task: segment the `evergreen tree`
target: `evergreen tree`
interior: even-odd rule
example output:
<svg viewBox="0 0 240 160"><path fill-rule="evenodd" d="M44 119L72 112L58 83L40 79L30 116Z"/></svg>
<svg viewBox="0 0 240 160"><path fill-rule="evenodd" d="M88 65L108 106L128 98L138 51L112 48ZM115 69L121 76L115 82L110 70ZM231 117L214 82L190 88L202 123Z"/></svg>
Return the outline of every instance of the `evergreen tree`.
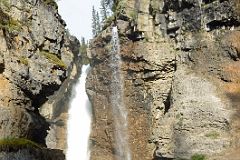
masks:
<svg viewBox="0 0 240 160"><path fill-rule="evenodd" d="M93 5L92 14L92 31L93 37L95 37L99 34L101 30L101 26L99 14L95 9Z"/></svg>
<svg viewBox="0 0 240 160"><path fill-rule="evenodd" d="M97 24L96 11L93 5L92 10L92 34L94 38L97 34Z"/></svg>
<svg viewBox="0 0 240 160"><path fill-rule="evenodd" d="M106 1L107 0L101 0L100 4L101 4L100 12L102 20L102 23L107 19L108 15L108 5Z"/></svg>
<svg viewBox="0 0 240 160"><path fill-rule="evenodd" d="M86 42L84 37L81 38L80 47L80 52L82 60L82 64L89 64L89 58L87 56L87 52L88 44Z"/></svg>
<svg viewBox="0 0 240 160"><path fill-rule="evenodd" d="M100 13L96 12L96 35L100 33L101 29L101 26L99 14Z"/></svg>
<svg viewBox="0 0 240 160"><path fill-rule="evenodd" d="M107 7L107 9L112 10L113 6L113 4L114 4L116 0L104 0Z"/></svg>
<svg viewBox="0 0 240 160"><path fill-rule="evenodd" d="M84 37L81 37L80 48L80 53L85 53L87 49L87 45Z"/></svg>

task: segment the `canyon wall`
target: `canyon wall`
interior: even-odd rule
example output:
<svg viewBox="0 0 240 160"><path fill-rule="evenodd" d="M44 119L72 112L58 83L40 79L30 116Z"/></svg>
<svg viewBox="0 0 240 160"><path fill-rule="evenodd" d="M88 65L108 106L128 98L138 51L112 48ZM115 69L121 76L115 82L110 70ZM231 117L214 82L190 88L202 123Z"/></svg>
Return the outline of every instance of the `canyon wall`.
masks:
<svg viewBox="0 0 240 160"><path fill-rule="evenodd" d="M120 41L120 55L122 60L121 71L121 76L124 80L124 93L123 100L128 112L128 134L132 160L152 160L189 159L193 156L201 155L210 159L227 160L237 160L240 156L239 125L240 71L240 65L239 61L240 53L240 0L121 0L115 1L116 7L114 15L117 21L106 25L107 27L96 37L92 41L90 55L92 68L87 79L87 91L93 106L93 113L92 132L90 137L91 145L91 160L110 160L121 159L119 152L115 147L119 139L115 139L116 129L114 125L114 115L112 111L111 94L111 82L113 70L109 65L111 61L111 30L115 23L119 29Z"/></svg>
<svg viewBox="0 0 240 160"><path fill-rule="evenodd" d="M73 80L77 74L77 69L81 66L78 64L79 56L79 43L77 39L69 34L65 28L66 24L58 13L57 8L57 4L52 0L1 0L0 3L0 111L0 121L1 125L0 130L0 139L8 139L8 141L1 141L0 157L5 160L10 159L28 159L37 160L64 159L63 151L54 149L65 149L66 145L60 146L53 145L52 149L46 149L46 137L49 131L49 127L59 126L66 127L52 120L54 116L57 117L59 113L62 113L61 109L64 104L48 108L46 106L51 103L51 97L57 90L59 94L55 94L55 99L68 99L66 88L71 89L69 80ZM51 140L47 139L49 147L51 144ZM65 135L65 129L60 135ZM52 109L54 113L49 113ZM39 113L40 108L42 115ZM62 86L59 92L60 85ZM51 129L50 133L54 132Z"/></svg>

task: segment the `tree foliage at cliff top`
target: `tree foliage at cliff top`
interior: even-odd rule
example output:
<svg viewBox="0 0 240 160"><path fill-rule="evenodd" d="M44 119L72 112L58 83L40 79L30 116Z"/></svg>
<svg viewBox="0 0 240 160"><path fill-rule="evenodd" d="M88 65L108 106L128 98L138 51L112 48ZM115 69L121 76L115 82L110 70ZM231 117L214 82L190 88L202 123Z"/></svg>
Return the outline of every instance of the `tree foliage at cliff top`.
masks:
<svg viewBox="0 0 240 160"><path fill-rule="evenodd" d="M87 58L87 54L88 42L86 42L84 37L82 37L81 40L80 44L80 48L81 60L82 64L86 64L85 65L90 63L90 61L88 57Z"/></svg>
<svg viewBox="0 0 240 160"><path fill-rule="evenodd" d="M115 15L114 13L116 9L118 2L117 0L101 0L100 3L100 17L97 9L96 11L93 5L92 14L92 31L93 37L95 37L103 30L108 26L109 26L114 19Z"/></svg>

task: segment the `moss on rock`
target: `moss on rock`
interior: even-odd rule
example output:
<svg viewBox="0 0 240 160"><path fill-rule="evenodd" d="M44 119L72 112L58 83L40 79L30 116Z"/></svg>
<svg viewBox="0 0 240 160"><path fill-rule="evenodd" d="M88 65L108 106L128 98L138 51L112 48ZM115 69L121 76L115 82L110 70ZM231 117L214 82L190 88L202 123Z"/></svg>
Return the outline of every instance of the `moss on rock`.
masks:
<svg viewBox="0 0 240 160"><path fill-rule="evenodd" d="M42 147L38 144L30 140L23 138L4 138L6 139L1 139L0 142L0 149L1 153L3 151L16 151L22 149L26 149L30 148L41 149Z"/></svg>

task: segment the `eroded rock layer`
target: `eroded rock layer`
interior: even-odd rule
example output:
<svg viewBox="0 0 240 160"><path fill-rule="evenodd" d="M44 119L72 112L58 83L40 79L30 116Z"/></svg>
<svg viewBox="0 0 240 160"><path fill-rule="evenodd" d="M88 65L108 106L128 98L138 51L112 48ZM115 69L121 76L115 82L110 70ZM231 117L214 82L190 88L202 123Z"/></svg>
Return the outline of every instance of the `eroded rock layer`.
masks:
<svg viewBox="0 0 240 160"><path fill-rule="evenodd" d="M240 4L239 0L205 0L201 1L193 0L123 0L117 2L115 14L120 36L120 55L122 60L121 73L124 80L124 94L123 99L128 111L128 127L129 145L131 149L132 160L139 160L191 159L192 156L201 155L210 159L229 160L238 159L240 151L239 132L239 91L240 87L239 80L239 73L240 65L239 61L240 41ZM115 138L116 130L112 113L111 98L111 90L110 86L112 70L109 66L111 62L110 56L111 52L111 28L114 23L108 27L91 42L91 70L87 80L87 90L93 106L93 121L91 139L91 160L114 160L120 158L115 144L119 141Z"/></svg>

